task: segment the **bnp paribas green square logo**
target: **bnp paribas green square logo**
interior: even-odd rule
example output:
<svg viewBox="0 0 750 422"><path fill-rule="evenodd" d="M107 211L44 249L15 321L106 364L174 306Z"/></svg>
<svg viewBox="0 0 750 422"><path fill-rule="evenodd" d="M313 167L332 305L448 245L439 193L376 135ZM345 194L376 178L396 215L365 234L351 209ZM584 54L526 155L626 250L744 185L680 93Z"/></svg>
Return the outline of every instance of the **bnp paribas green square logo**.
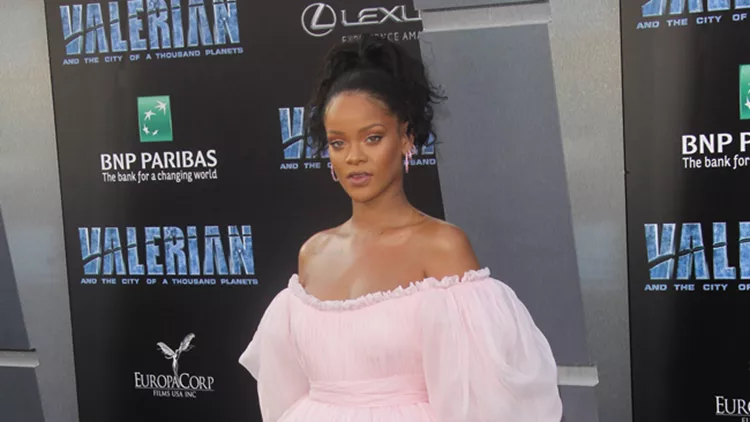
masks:
<svg viewBox="0 0 750 422"><path fill-rule="evenodd" d="M173 137L170 100L169 96L152 96L148 97L138 97L138 115L140 139L141 142L159 142L172 141Z"/></svg>
<svg viewBox="0 0 750 422"><path fill-rule="evenodd" d="M740 120L746 120L750 119L750 65L746 64L744 65L740 65L739 76L740 112Z"/></svg>

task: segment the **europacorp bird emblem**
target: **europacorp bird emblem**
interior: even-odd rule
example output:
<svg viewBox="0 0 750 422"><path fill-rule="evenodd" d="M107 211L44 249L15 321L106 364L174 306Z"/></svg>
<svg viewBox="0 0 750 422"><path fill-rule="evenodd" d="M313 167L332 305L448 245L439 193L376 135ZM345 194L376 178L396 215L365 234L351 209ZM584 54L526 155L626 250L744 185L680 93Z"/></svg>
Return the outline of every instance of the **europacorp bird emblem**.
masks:
<svg viewBox="0 0 750 422"><path fill-rule="evenodd" d="M192 340L196 337L192 332L183 339L177 350L173 350L163 342L158 342L157 345L159 349L164 355L166 359L172 359L172 367L175 379L177 379L179 375L178 369L179 367L179 359L182 353L186 352L194 348L191 344Z"/></svg>

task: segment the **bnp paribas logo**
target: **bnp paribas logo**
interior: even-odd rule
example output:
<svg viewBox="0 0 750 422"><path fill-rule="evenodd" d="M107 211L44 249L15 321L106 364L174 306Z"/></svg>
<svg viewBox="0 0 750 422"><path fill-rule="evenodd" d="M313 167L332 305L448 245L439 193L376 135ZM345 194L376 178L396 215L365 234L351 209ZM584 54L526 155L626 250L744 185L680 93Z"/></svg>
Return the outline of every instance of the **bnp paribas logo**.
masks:
<svg viewBox="0 0 750 422"><path fill-rule="evenodd" d="M739 72L739 94L740 116L741 120L750 120L750 65L746 64L744 65L740 65Z"/></svg>
<svg viewBox="0 0 750 422"><path fill-rule="evenodd" d="M140 142L158 142L173 141L173 136L170 99L169 96L152 96L148 97L138 97L138 114Z"/></svg>

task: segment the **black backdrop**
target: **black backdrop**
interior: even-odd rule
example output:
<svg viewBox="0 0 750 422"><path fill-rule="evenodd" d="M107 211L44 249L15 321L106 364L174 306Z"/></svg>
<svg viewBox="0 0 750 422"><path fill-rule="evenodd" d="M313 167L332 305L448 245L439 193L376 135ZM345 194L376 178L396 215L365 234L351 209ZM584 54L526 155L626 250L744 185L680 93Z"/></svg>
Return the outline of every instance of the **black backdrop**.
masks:
<svg viewBox="0 0 750 422"><path fill-rule="evenodd" d="M749 10L741 8L741 2L653 0L649 2L621 1L629 264L634 421L678 421L743 420L750 409L739 410L732 400L750 397L750 332L744 328L750 297L740 276L740 265L750 266L750 249L741 260L739 222L750 220L745 184L749 175L747 166L734 168L735 157L750 157L741 148L741 132L750 130L750 125L741 115L750 80L740 81L740 65L750 62L750 27L747 21ZM720 279L724 252L737 275L729 279ZM697 142L695 153L689 137L683 146L683 136L707 135L702 153ZM690 223L697 223L703 238L684 238ZM705 256L707 275L701 280L696 275L696 265ZM720 133L729 134L733 140L720 151L717 141ZM668 237L669 224L674 224L674 248L662 241ZM705 167L726 156L731 167ZM676 272L681 260L690 264L691 274ZM722 240L720 224L715 232L713 223L726 223L726 241ZM655 225L658 237L647 237L647 225ZM656 274L659 266L672 268L664 278ZM661 257L647 255L648 246L662 253ZM713 133L714 151L707 148Z"/></svg>
<svg viewBox="0 0 750 422"><path fill-rule="evenodd" d="M75 359L81 421L182 420L260 420L253 380L236 361L251 337L265 307L296 270L297 248L312 233L344 221L350 213L349 199L331 179L325 160L285 159L279 109L305 106L325 52L344 37L366 31L396 37L416 55L420 54L416 35L422 27L410 2L383 0L374 7L365 1L316 4L295 0L262 3L245 1L122 1L81 4L50 0L46 4L60 172ZM208 274L203 261L204 246L216 244L205 232L207 226L217 226L224 254L230 254L229 227L251 226L253 266L239 274ZM230 27L236 19L235 40L227 36L224 45L166 48L149 31L162 17L173 42L176 15L181 17L186 44L193 16L199 22L205 9L210 38L216 39L215 10L224 11ZM431 215L443 216L434 150L420 153L407 178L407 193L414 204ZM177 227L186 245L195 241L201 256L202 273L148 275L130 271L128 251L138 250L138 263L152 269L164 264L171 248L182 240L168 240L166 227ZM168 108L156 112L171 113L172 142L141 142L145 121L139 122L138 97L169 96ZM214 149L217 165L164 169L142 164L140 155L184 151L206 155ZM103 169L102 154L136 154L130 169ZM207 180L158 181L162 170L167 173L217 171ZM100 253L84 261L81 246L96 247L96 228L101 228ZM106 275L107 263L117 263L121 253L126 272ZM140 183L116 180L139 172L156 177ZM191 332L190 346L175 359L166 359ZM328 31L310 26L319 9L318 24L335 23L328 35L314 36ZM113 53L117 28L127 46L127 51ZM107 228L118 228L119 242L104 242ZM157 49L136 50L139 36L149 47L155 38ZM182 383L169 382L175 360L180 364L176 371ZM76 53L77 36L81 36L81 54L66 54L66 44ZM84 274L84 263L100 267L97 274ZM107 53L92 34L104 34ZM147 226L162 237L147 240ZM148 251L160 251L148 267ZM135 250L127 234L130 227L135 234ZM119 19L108 12L118 5ZM246 284L222 285L221 279ZM194 284L213 280L216 285ZM89 237L81 241L81 228ZM139 284L122 284L134 278ZM80 33L76 19L80 12Z"/></svg>

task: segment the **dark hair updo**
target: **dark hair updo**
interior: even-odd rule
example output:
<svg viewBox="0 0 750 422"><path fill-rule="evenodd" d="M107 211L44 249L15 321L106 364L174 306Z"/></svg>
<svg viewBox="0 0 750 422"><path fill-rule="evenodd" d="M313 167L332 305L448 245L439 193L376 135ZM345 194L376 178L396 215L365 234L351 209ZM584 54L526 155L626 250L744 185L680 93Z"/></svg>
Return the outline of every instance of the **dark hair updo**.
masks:
<svg viewBox="0 0 750 422"><path fill-rule="evenodd" d="M318 154L327 147L327 135L323 120L326 108L330 100L339 93L350 91L361 91L369 94L383 102L400 121L408 123L407 134L413 135L415 146L419 148L425 145L432 135L434 143L433 122L433 104L444 99L439 90L430 84L421 60L414 58L396 43L370 35L363 35L357 40L336 45L326 56L322 76L318 83L308 108L308 117L305 124L305 137Z"/></svg>

